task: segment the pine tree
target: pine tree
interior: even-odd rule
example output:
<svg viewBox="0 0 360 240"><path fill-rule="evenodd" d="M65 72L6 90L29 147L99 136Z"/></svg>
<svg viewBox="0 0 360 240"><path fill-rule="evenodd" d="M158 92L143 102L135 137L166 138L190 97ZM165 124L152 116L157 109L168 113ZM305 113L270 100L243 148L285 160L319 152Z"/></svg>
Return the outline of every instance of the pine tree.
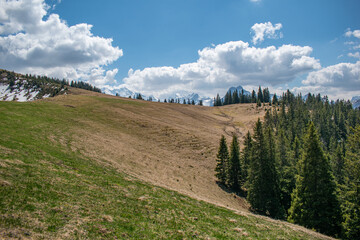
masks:
<svg viewBox="0 0 360 240"><path fill-rule="evenodd" d="M252 140L250 132L248 130L248 132L244 138L244 146L241 156L241 164L242 168L241 179L242 185L246 187L247 188L248 183L247 185L249 166L251 161L252 155Z"/></svg>
<svg viewBox="0 0 360 240"><path fill-rule="evenodd" d="M237 104L240 103L239 94L237 90L237 89L233 92L232 96L233 94L232 98L232 102L233 104Z"/></svg>
<svg viewBox="0 0 360 240"><path fill-rule="evenodd" d="M283 129L278 130L277 143L277 153L278 167L280 175L281 200L282 205L286 211L290 208L291 202L291 194L295 186L295 177L296 169L295 165L292 161L291 153L288 139L286 137Z"/></svg>
<svg viewBox="0 0 360 240"><path fill-rule="evenodd" d="M345 161L346 190L344 194L345 196L345 202L343 206L344 210L344 216L345 220L343 224L344 228L345 237L348 239L360 239L360 125L354 129L352 134L348 138L346 150Z"/></svg>
<svg viewBox="0 0 360 240"><path fill-rule="evenodd" d="M296 186L292 195L292 201L288 219L291 222L296 223L329 235L335 236L340 233L340 224L341 220L339 203L335 194L335 184L332 177L329 161L324 154L318 135L315 128L314 124L310 122L304 141L304 151L301 159L298 164L298 175L296 181Z"/></svg>
<svg viewBox="0 0 360 240"><path fill-rule="evenodd" d="M278 101L276 93L273 95L272 104L274 105L278 105Z"/></svg>
<svg viewBox="0 0 360 240"><path fill-rule="evenodd" d="M230 149L230 156L228 170L228 184L230 188L231 189L236 192L240 192L241 188L240 183L241 172L240 159L240 151L239 146L238 139L236 135L233 135L233 137Z"/></svg>
<svg viewBox="0 0 360 240"><path fill-rule="evenodd" d="M215 169L216 174L215 175L218 179L218 180L221 184L226 185L227 179L227 171L228 167L229 157L228 149L225 137L222 135L220 142L219 148L217 156L217 165Z"/></svg>
<svg viewBox="0 0 360 240"><path fill-rule="evenodd" d="M256 103L257 101L256 94L254 90L252 90L251 99L251 103Z"/></svg>
<svg viewBox="0 0 360 240"><path fill-rule="evenodd" d="M265 138L260 120L259 118L254 129L253 153L251 160L249 172L249 183L248 200L251 205L252 210L260 214L270 216L274 218L283 218L284 214L284 210L280 204L280 191L277 173L275 167L275 159L274 142L270 127L267 129Z"/></svg>
<svg viewBox="0 0 360 240"><path fill-rule="evenodd" d="M258 98L258 101L262 102L260 103L264 102L262 88L261 90L261 86L259 86L257 98Z"/></svg>

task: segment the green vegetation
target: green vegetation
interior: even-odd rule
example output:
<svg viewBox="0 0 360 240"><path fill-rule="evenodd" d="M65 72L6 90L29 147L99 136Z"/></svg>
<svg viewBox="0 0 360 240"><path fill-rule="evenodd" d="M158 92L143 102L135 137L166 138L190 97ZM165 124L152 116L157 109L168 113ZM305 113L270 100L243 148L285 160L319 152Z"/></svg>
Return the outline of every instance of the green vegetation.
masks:
<svg viewBox="0 0 360 240"><path fill-rule="evenodd" d="M102 162L95 158L85 157L80 149L73 148L75 129L80 127L90 131L91 125L83 124L87 121L102 121L111 124L99 114L98 108L131 100L104 101L102 97L79 96L72 97L78 104L74 107L63 105L61 101L41 101L24 103L8 102L0 102L0 238L23 238L46 239L52 238L67 239L182 239L186 238L211 239L319 239L323 237L288 224L259 217L249 214L236 214L230 210L192 199L183 195L139 181L115 169L110 163Z"/></svg>
<svg viewBox="0 0 360 240"><path fill-rule="evenodd" d="M233 190L235 192L239 192L241 188L241 175L240 156L240 152L238 140L236 135L233 135L232 142L230 148L230 153L228 171L228 184L229 188Z"/></svg>
<svg viewBox="0 0 360 240"><path fill-rule="evenodd" d="M304 152L302 158L298 163L298 171L299 171L296 182L296 187L293 193L291 207L289 210L289 221L300 224L309 228L312 228L329 235L335 235L340 233L340 227L341 219L339 202L335 193L335 185L331 173L330 165L322 150L318 136L312 121L309 125L307 135L305 136L304 147Z"/></svg>
<svg viewBox="0 0 360 240"><path fill-rule="evenodd" d="M217 165L215 170L216 172L216 176L221 184L226 186L228 177L227 176L228 172L229 156L228 149L225 137L223 135L220 140L220 144L217 156Z"/></svg>
<svg viewBox="0 0 360 240"><path fill-rule="evenodd" d="M344 173L345 182L343 192L345 197L343 205L344 215L345 220L343 224L344 228L345 236L349 239L360 239L360 125L354 129L350 130L353 132L349 135L345 161Z"/></svg>
<svg viewBox="0 0 360 240"><path fill-rule="evenodd" d="M280 192L278 176L275 167L275 161L274 142L272 134L269 128L264 133L262 125L259 118L254 129L254 134L252 148L252 158L249 167L248 200L253 210L258 213L276 218L283 218L284 214L284 210L280 203Z"/></svg>
<svg viewBox="0 0 360 240"><path fill-rule="evenodd" d="M308 94L305 101L301 95L295 96L289 90L278 99L274 94L271 107L269 91L259 87L258 94L253 91L251 97L252 101L257 101L257 107L268 106L263 126L259 119L254 129L253 137L248 133L244 139L244 148L242 152L242 163L247 171L241 175L247 177L242 186L247 195L253 211L258 213L276 218L286 218L290 221L332 236L354 239L359 238L359 216L360 188L359 167L360 109L353 109L349 101L340 100L329 102L328 98L317 95ZM230 94L227 94L227 101L221 104L234 104L229 100Z"/></svg>

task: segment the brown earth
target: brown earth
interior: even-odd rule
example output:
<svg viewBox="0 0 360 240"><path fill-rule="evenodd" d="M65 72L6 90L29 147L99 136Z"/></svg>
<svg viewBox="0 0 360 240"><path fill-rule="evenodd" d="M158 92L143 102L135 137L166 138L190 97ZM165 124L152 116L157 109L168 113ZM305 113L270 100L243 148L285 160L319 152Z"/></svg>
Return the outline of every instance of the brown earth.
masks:
<svg viewBox="0 0 360 240"><path fill-rule="evenodd" d="M67 142L66 137L57 140L65 144L70 145L73 150L78 150L88 156L99 160L104 164L109 164L137 178L187 195L194 198L232 209L244 211L248 210L248 205L244 199L226 191L217 184L214 170L216 163L215 159L221 134L225 135L230 146L232 134L237 134L241 142L247 131L252 129L255 122L264 115L264 108L256 108L255 104L241 104L218 107L195 106L169 103L157 103L117 97L85 91L77 89L72 89L71 94L45 100L51 101L73 110L78 108L85 116L78 119L71 130L71 143Z"/></svg>

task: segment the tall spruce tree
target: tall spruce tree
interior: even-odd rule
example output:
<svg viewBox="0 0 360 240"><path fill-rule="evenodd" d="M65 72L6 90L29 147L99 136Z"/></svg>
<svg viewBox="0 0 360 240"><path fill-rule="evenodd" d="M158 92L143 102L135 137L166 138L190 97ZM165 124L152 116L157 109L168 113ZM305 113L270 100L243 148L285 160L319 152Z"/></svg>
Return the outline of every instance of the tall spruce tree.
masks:
<svg viewBox="0 0 360 240"><path fill-rule="evenodd" d="M263 93L260 85L259 87L257 97L258 101L262 102L260 103L264 102Z"/></svg>
<svg viewBox="0 0 360 240"><path fill-rule="evenodd" d="M256 212L263 215L267 215L274 218L283 218L284 214L284 211L280 203L280 193L279 182L275 165L275 147L271 129L269 127L266 131L266 139L265 137L260 119L259 118L254 129L253 144L253 149L249 172L249 183L248 200L251 205L251 208Z"/></svg>
<svg viewBox="0 0 360 240"><path fill-rule="evenodd" d="M240 182L241 176L240 155L240 150L237 136L234 133L230 149L230 156L228 170L228 184L230 188L231 189L236 192L240 192L241 188Z"/></svg>
<svg viewBox="0 0 360 240"><path fill-rule="evenodd" d="M251 161L252 155L252 140L250 132L248 130L248 132L244 138L244 147L241 153L241 164L242 168L241 179L242 185L246 188L248 187L247 180L248 180L248 176L249 166Z"/></svg>
<svg viewBox="0 0 360 240"><path fill-rule="evenodd" d="M221 184L226 185L227 181L227 173L229 158L229 154L227 144L224 136L223 134L220 140L219 148L217 156L217 164L215 170L216 174L215 175L218 179L218 180Z"/></svg>
<svg viewBox="0 0 360 240"><path fill-rule="evenodd" d="M310 123L304 141L304 151L302 155L302 159L298 162L298 173L296 181L296 186L292 195L292 202L290 207L288 220L291 222L296 223L329 235L335 236L339 234L341 229L340 226L341 218L339 204L335 191L335 184L332 176L329 162L323 152L319 138L314 125L311 121Z"/></svg>
<svg viewBox="0 0 360 240"><path fill-rule="evenodd" d="M350 239L360 239L360 125L353 129L353 133L349 137L347 143L345 159L345 167L344 171L346 172L345 177L346 184L346 188L344 193L345 197L345 201L343 205L344 212L344 216L345 220L343 224L344 228L345 238Z"/></svg>

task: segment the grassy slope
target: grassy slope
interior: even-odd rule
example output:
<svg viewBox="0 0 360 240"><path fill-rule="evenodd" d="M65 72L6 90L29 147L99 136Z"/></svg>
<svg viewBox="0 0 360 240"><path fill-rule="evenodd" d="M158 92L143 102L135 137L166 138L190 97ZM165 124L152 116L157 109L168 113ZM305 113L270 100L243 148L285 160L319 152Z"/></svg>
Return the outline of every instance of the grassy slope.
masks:
<svg viewBox="0 0 360 240"><path fill-rule="evenodd" d="M111 128L115 122L107 122L106 118L95 107L99 105L114 104L138 107L146 103L94 96L71 96L77 100L76 107L65 104L68 98L63 95L61 100L40 101L28 103L0 102L0 238L59 238L63 239L86 238L113 238L147 239L152 238L181 239L185 238L214 239L320 239L325 237L289 224L247 214L236 214L232 211L203 202L160 187L156 187L118 171L121 165L98 158L96 154L89 154L86 147L77 143L82 138L77 131L82 133L102 130L99 125L94 127L93 122L101 122ZM126 132L132 129L122 129ZM89 98L93 104L89 105Z"/></svg>

